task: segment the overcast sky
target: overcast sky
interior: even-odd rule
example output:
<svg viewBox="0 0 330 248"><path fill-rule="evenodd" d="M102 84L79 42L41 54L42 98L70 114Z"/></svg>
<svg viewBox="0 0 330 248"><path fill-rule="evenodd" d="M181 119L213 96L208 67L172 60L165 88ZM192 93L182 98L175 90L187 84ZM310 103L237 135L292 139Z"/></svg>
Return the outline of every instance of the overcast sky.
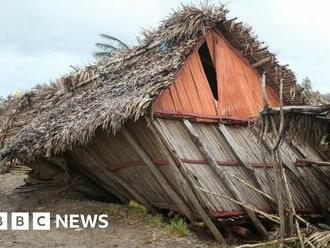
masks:
<svg viewBox="0 0 330 248"><path fill-rule="evenodd" d="M170 12L172 8L177 8L180 4L192 1L178 0L84 0L0 0L0 96L5 96L12 93L30 88L39 83L46 83L70 71L70 65L77 65L82 66L94 60L92 54L95 49L94 44L99 40L98 33L108 33L118 37L129 44L135 44L136 38L142 28L158 26L160 20ZM296 0L232 0L226 2L231 11L230 16L237 16L243 21L251 25L262 40L266 41L272 50L278 54L281 63L290 65L297 75L299 80L307 76L312 80L314 88L323 92L330 92L330 78L329 74L330 60L330 16L328 12L330 5L328 0L316 0L310 1Z"/></svg>

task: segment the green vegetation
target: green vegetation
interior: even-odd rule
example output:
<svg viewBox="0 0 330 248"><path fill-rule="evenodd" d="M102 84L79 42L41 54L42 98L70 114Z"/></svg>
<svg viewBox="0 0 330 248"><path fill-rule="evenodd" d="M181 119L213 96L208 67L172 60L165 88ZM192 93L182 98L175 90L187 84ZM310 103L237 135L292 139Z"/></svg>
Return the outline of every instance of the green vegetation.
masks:
<svg viewBox="0 0 330 248"><path fill-rule="evenodd" d="M94 54L95 57L100 59L109 57L113 56L114 52L118 50L119 49L127 49L130 47L129 46L119 39L113 36L106 34L100 34L100 36L103 40L104 38L104 42L99 42L95 44L96 46L99 50L96 52Z"/></svg>
<svg viewBox="0 0 330 248"><path fill-rule="evenodd" d="M128 213L131 216L140 217L144 217L146 216L148 211L147 210L144 206L134 201L130 201L128 205L129 206Z"/></svg>
<svg viewBox="0 0 330 248"><path fill-rule="evenodd" d="M113 206L106 211L114 218L119 217L125 217L130 219L133 221L143 219L145 222L154 227L163 228L169 232L176 235L180 237L184 237L189 235L190 231L187 223L185 219L181 217L177 216L172 219L165 219L164 215L160 214L154 215L150 215L145 207L137 202L133 201L130 201L127 207L119 206Z"/></svg>
<svg viewBox="0 0 330 248"><path fill-rule="evenodd" d="M321 141L321 146L328 146L330 142L330 135L329 134L324 136L323 137Z"/></svg>
<svg viewBox="0 0 330 248"><path fill-rule="evenodd" d="M107 210L109 211L107 211L110 216L117 216L121 215L121 210L119 206L112 206L112 207Z"/></svg>
<svg viewBox="0 0 330 248"><path fill-rule="evenodd" d="M330 92L329 92L325 94L321 94L320 92L313 89L313 84L309 78L307 77L305 78L304 78L301 84L301 85L304 89L304 93L311 104L316 104L319 102L330 102Z"/></svg>
<svg viewBox="0 0 330 248"><path fill-rule="evenodd" d="M150 215L148 215L148 223L150 223L150 224L158 227L164 225L164 219L162 215L160 214L158 214L154 216Z"/></svg>
<svg viewBox="0 0 330 248"><path fill-rule="evenodd" d="M311 98L314 91L313 92L311 80L307 77L305 78L304 78L301 84L301 85L304 89L305 94L308 99L310 99Z"/></svg>
<svg viewBox="0 0 330 248"><path fill-rule="evenodd" d="M157 227L162 227L166 228L169 232L176 235L180 237L184 237L189 235L190 231L188 227L188 225L185 219L178 216L172 219L170 219L169 223L165 223L167 222L162 214L152 215L148 214L148 212L146 208L142 205L134 201L130 201L128 205L128 215L129 217L138 218L144 218L149 224L154 226Z"/></svg>
<svg viewBox="0 0 330 248"><path fill-rule="evenodd" d="M168 224L168 228L170 232L175 234L181 237L184 237L189 235L190 231L188 227L187 223L184 218L176 217L175 218L171 220L169 226Z"/></svg>

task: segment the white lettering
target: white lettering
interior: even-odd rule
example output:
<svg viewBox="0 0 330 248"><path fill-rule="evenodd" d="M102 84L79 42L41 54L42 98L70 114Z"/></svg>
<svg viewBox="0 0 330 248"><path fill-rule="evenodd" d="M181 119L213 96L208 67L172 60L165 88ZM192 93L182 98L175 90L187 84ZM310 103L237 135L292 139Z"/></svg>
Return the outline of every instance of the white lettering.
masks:
<svg viewBox="0 0 330 248"><path fill-rule="evenodd" d="M99 224L99 228L105 229L103 228L108 228L109 224L108 219L108 215L106 214L101 214L98 219L100 223L101 223L103 224Z"/></svg>
<svg viewBox="0 0 330 248"><path fill-rule="evenodd" d="M43 213L39 212L41 213L33 213L33 230L50 230L50 213Z"/></svg>
<svg viewBox="0 0 330 248"><path fill-rule="evenodd" d="M86 215L81 215L81 220L83 229L84 228L89 228L87 227L95 228L95 227L97 223L98 217L97 215L93 215L93 217L90 215L84 216Z"/></svg>
<svg viewBox="0 0 330 248"><path fill-rule="evenodd" d="M77 214L73 214L69 216L70 222L70 228L77 228L81 227L79 225L79 215Z"/></svg>
<svg viewBox="0 0 330 248"><path fill-rule="evenodd" d="M65 214L64 216L64 220L60 215L56 215L55 218L55 222L56 228L60 228L60 226L61 224L63 228L68 228L69 223L68 220L68 215Z"/></svg>

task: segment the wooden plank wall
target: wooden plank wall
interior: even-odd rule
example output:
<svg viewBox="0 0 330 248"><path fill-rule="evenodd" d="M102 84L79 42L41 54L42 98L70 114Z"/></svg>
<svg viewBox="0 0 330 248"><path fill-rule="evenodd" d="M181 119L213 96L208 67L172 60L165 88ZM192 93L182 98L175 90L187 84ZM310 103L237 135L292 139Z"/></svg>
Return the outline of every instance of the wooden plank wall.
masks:
<svg viewBox="0 0 330 248"><path fill-rule="evenodd" d="M127 141L121 132L114 136L100 132L88 146L78 148L68 154L81 167L108 188L112 193L121 195L123 198L136 199L121 183L121 179L147 200L153 207L171 209L181 212L179 208L151 173L133 148ZM230 147L221 133L217 123L208 124L204 123L192 123L202 141L215 159L218 165L225 169L226 174L230 179L235 189L241 194L243 201L265 211L271 212L275 209L259 194L243 185L235 179L233 175L253 185L256 183L246 171L235 155L235 149L243 150L249 164L253 169L260 185L265 192L275 197L273 188L274 182L273 170L265 149L252 134L247 132L246 127L239 125L225 125L240 147ZM224 184L210 168L207 162L188 134L182 120L172 120L160 118L156 118L153 125L160 131L162 135L175 150L194 184L217 194L231 197ZM284 159L284 163L291 168L288 172L288 178L292 193L295 206L299 212L318 212L313 198L300 181L304 180L314 187L314 193L329 192L329 188L321 180L320 175L310 168L298 168L294 165L294 161L302 156L290 145L284 142L281 148L281 153ZM141 120L136 123L131 123L125 127L155 164L175 191L192 210L196 216L196 211L192 206L187 193L184 188L183 181L178 171L170 168L168 158L162 154L161 146L148 126L145 120ZM244 215L242 208L228 200L221 197L209 195L199 191L198 197L202 205L210 215L221 217ZM316 156L315 151L311 148L304 148ZM264 159L261 150L267 155ZM329 201L329 194L324 198Z"/></svg>
<svg viewBox="0 0 330 248"><path fill-rule="evenodd" d="M201 61L198 51L194 51L188 58L186 62L179 72L175 81L169 88L165 89L155 101L153 107L156 114L179 116L194 116L203 121L224 117L228 117L240 119L246 119L257 116L262 109L262 100L260 76L256 70L251 67L248 63L224 38L221 34L215 31L212 31L205 37L216 72L218 88L218 102L214 99L206 76ZM270 106L274 107L279 105L279 100L274 90L267 84L266 89L269 100Z"/></svg>
<svg viewBox="0 0 330 248"><path fill-rule="evenodd" d="M237 141L241 148L240 150L244 150L246 159L254 168L255 173L259 182L262 186L264 191L269 194L273 195L275 191L275 180L274 176L275 174L271 164L270 155L264 146L259 142L255 136L248 132L248 130L243 128L239 126L227 126L227 128L231 134ZM293 201L297 209L303 209L307 212L306 206L310 206L309 210L313 209L313 205L310 199L306 190L301 183L301 180L303 180L303 175L296 176L288 170L287 172L288 180L291 187ZM285 154L281 153L282 157L284 157L283 162L287 165L292 169L296 170L292 160L287 160ZM288 151L289 151L286 143L284 141L280 148L282 152L284 147ZM314 179L315 183L318 179Z"/></svg>
<svg viewBox="0 0 330 248"><path fill-rule="evenodd" d="M175 81L168 89L164 90L161 94L155 101L153 106L155 113L174 114L180 115L181 114L193 114L209 116L217 116L217 109L201 62L198 52L193 52L188 58L184 66L181 68Z"/></svg>
<svg viewBox="0 0 330 248"><path fill-rule="evenodd" d="M262 98L260 77L257 71L251 67L248 63L225 39L221 34L215 31L213 31L208 34L206 38L213 62L215 66L217 75L218 91L219 100L218 110L220 116L226 116L242 118L248 118L257 115L262 109ZM278 98L273 89L268 84L266 89L269 100L270 106L278 106L279 102Z"/></svg>

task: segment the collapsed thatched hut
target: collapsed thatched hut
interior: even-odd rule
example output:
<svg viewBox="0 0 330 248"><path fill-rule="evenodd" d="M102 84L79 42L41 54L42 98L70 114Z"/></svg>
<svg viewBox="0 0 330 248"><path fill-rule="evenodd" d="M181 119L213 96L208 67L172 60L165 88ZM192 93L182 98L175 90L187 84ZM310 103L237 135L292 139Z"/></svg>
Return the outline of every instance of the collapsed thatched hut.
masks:
<svg viewBox="0 0 330 248"><path fill-rule="evenodd" d="M280 80L283 85L283 99L285 106L299 106L305 104L302 91L296 83L294 73L286 66L280 65L274 55L258 40L249 27L234 19L226 19L227 10L223 7L206 7L185 6L165 19L156 30L144 33L144 37L138 45L130 49L118 51L113 57L99 62L63 77L50 85L41 86L9 101L1 118L5 120L0 133L0 161L3 169L15 163L24 164L42 173L43 168L75 168L124 201L132 199L139 201L152 211L156 209L169 209L182 213L190 219L201 218L208 223L208 217L222 219L235 216L249 216L261 234L264 230L259 219L247 208L232 201L234 199L266 212L276 211L276 207L265 197L246 185L247 183L275 198L273 165L267 148L259 138L256 131L247 125L257 121L259 114L263 109L261 74L266 74L266 88L271 114L276 115L276 108L280 105L279 90ZM330 204L329 168L316 163L326 161L326 157L309 138L300 142L286 139L281 142L279 149L287 174L294 204L298 213L324 213ZM287 113L298 122L287 122L288 127L297 137L319 131L317 138L329 131L329 118L325 116L330 106L326 106L319 112L293 111ZM200 188L219 195L205 194ZM303 133L296 129L305 124ZM301 112L307 116L301 117Z"/></svg>

